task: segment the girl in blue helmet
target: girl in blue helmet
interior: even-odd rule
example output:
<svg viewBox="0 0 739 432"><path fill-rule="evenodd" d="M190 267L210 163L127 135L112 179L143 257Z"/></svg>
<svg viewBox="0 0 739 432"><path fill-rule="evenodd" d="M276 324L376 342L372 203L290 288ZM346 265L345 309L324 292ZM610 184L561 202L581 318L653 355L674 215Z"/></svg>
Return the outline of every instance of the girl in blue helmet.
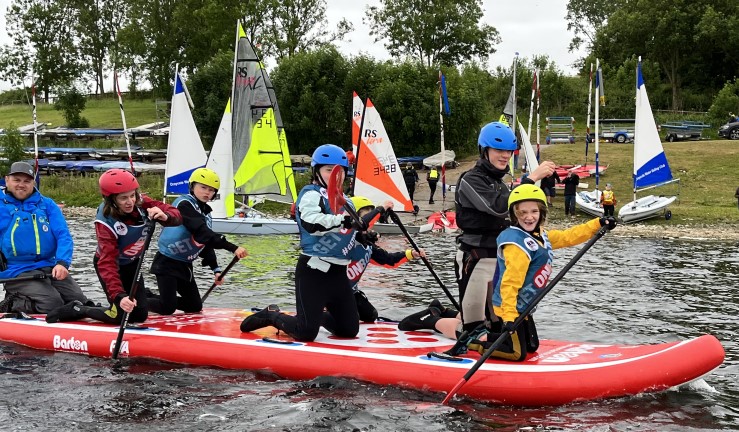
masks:
<svg viewBox="0 0 739 432"><path fill-rule="evenodd" d="M300 191L296 204L296 220L299 225L301 254L297 263L295 275L295 291L297 312L295 316L281 314L278 305L272 305L246 318L241 325L241 332L249 332L272 325L299 341L314 341L321 325L336 336L350 338L355 337L359 330L359 318L354 296L347 274L347 266L350 262L350 253L354 249L356 232L367 228L355 222L347 214L334 214L329 206L327 187L332 169L337 165L344 167L344 174L348 168L347 156L340 146L325 144L316 149L312 157L312 182ZM348 198L346 205L353 205Z"/></svg>
<svg viewBox="0 0 739 432"><path fill-rule="evenodd" d="M459 303L462 309L460 315L433 304L426 312L410 315L402 327L412 329L426 328L435 330L460 341L450 353L456 355L464 351L472 336L484 334L488 326L483 324L493 319L491 303L493 281L496 267L497 237L509 224L507 203L510 191L502 178L508 173L509 161L518 146L515 134L508 126L500 122L491 122L482 127L478 140L480 158L472 169L462 174L458 181L455 195L456 223L463 233L457 238L458 248L454 266L459 288ZM521 183L534 183L552 174L555 166L553 162L545 161Z"/></svg>

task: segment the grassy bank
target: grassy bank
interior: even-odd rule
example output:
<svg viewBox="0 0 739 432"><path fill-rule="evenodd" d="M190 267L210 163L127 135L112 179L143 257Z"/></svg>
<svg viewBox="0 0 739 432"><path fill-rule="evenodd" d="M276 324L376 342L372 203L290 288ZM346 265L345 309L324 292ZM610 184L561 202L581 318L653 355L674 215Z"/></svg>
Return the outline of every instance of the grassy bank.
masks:
<svg viewBox="0 0 739 432"><path fill-rule="evenodd" d="M739 165L739 141L718 140L714 141L688 141L663 144L674 178L680 178L679 191L679 201L670 207L673 215L672 221L668 222L661 219L652 219L648 223L664 224L676 223L689 225L711 223L736 223L739 218L736 199L734 194L739 184L737 169ZM606 183L611 183L619 203L617 208L633 199L633 144L607 144L601 144L599 154L601 165L609 165L607 172L600 178L600 187L602 190ZM542 159L553 160L556 164L581 164L585 163L584 144L555 144L542 149ZM647 191L641 194L673 195L678 192L678 185L673 184ZM580 180L589 184L589 190L595 187L595 177ZM594 153L591 145L588 158L588 164L594 164ZM557 198L562 201L561 192Z"/></svg>
<svg viewBox="0 0 739 432"><path fill-rule="evenodd" d="M80 115L88 119L92 128L115 128L122 129L122 121L117 99L110 98L101 99L88 99L85 110ZM155 102L150 99L142 100L130 99L124 101L127 126L132 127L157 121ZM32 108L27 105L16 104L0 106L0 128L8 128L12 122L16 127L32 123ZM37 119L39 123L51 123L52 127L64 126L65 122L62 112L55 110L53 105L37 101ZM160 119L161 122L167 119Z"/></svg>

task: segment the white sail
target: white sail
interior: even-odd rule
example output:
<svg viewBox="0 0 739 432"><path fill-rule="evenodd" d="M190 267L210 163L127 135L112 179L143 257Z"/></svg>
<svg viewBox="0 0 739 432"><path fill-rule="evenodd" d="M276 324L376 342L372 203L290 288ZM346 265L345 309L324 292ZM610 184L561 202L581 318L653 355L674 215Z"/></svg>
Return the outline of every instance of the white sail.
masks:
<svg viewBox="0 0 739 432"><path fill-rule="evenodd" d="M217 195L209 204L212 209L212 218L222 218L231 217L235 215L234 194L234 186L232 160L232 149L231 128L232 118L229 100L219 126L217 134L207 162L206 167L215 171L218 175L220 180L221 186Z"/></svg>
<svg viewBox="0 0 739 432"><path fill-rule="evenodd" d="M385 129L380 116L370 99L367 99L360 137L360 143L356 157L356 169L354 187L354 196L364 196L371 200L375 205L379 205L388 200L394 201L394 210L413 212L413 206L398 162L388 135Z"/></svg>
<svg viewBox="0 0 739 432"><path fill-rule="evenodd" d="M189 96L183 81L178 71L175 74L174 92L171 105L170 126L165 173L165 186L164 191L165 195L178 194L185 194L189 192L188 180L193 171L205 165L207 157L200 138L190 109Z"/></svg>

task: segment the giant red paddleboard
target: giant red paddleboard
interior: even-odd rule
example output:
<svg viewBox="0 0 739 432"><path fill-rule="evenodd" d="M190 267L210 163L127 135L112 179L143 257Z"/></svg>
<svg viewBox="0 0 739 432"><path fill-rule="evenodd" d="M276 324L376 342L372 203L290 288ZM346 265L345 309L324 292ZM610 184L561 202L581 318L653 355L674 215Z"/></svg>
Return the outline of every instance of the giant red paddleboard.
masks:
<svg viewBox="0 0 739 432"><path fill-rule="evenodd" d="M428 352L443 352L452 346L451 341L431 332L401 332L395 323L361 324L359 337L352 339L335 338L322 330L315 342L306 343L296 342L269 327L254 333L240 333L239 324L251 312L229 309L205 309L202 314L177 314L170 316L150 316L145 328L126 330L120 357L149 358L178 363L236 369L269 370L285 378L299 380L325 376L349 377L382 385L396 385L431 391L446 392L453 388L479 357L478 353L470 353L453 361L427 356ZM526 406L554 405L663 390L695 380L721 365L724 358L724 349L714 336L707 335L685 341L635 346L543 340L538 352L520 363L492 360L485 363L460 390L459 395L483 401ZM117 326L83 321L67 323L48 324L42 319L27 320L7 318L0 320L0 340L40 349L110 358L118 330Z"/></svg>

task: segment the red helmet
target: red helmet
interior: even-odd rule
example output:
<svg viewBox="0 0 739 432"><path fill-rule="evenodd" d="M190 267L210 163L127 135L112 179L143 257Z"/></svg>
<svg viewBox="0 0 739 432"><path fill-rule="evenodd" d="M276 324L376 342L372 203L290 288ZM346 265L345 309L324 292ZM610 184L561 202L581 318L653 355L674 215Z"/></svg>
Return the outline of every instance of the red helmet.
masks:
<svg viewBox="0 0 739 432"><path fill-rule="evenodd" d="M139 188L139 183L133 174L123 169L115 168L104 172L99 179L99 185L101 193L105 197L116 194L133 191Z"/></svg>

